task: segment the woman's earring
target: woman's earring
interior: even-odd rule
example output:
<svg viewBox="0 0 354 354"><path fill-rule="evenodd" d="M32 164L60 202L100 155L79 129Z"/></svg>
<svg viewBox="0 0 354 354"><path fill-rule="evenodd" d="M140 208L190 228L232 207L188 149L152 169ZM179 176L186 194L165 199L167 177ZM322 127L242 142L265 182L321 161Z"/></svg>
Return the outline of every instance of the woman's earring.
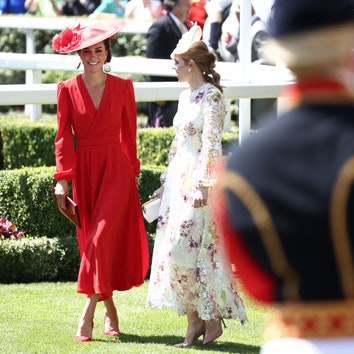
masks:
<svg viewBox="0 0 354 354"><path fill-rule="evenodd" d="M81 65L81 61L80 61L76 68L77 69L79 69Z"/></svg>
<svg viewBox="0 0 354 354"><path fill-rule="evenodd" d="M187 71L190 72L192 72L192 69L189 67Z"/></svg>
<svg viewBox="0 0 354 354"><path fill-rule="evenodd" d="M103 66L103 70L106 74L107 73L111 71L111 68L109 62L106 62Z"/></svg>

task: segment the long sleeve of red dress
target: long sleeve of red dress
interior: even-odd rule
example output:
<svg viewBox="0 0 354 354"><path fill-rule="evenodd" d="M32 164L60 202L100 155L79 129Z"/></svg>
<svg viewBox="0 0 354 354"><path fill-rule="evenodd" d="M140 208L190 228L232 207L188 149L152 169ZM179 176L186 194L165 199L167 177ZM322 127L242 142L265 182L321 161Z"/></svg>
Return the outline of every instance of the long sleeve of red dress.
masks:
<svg viewBox="0 0 354 354"><path fill-rule="evenodd" d="M137 127L136 112L130 107L136 107L133 86L129 84L126 91L125 103L123 115L127 118L123 120L123 127L121 133L121 141L123 149L129 160L132 166L134 172L136 176L140 174L140 162L137 157L136 142L136 135Z"/></svg>
<svg viewBox="0 0 354 354"><path fill-rule="evenodd" d="M75 174L76 156L74 144L72 129L70 118L70 107L67 103L70 99L68 91L63 82L58 83L57 98L57 105L61 109L57 111L58 127L58 131L55 139L56 163L56 172L53 177L57 180L65 179L70 180L74 179Z"/></svg>

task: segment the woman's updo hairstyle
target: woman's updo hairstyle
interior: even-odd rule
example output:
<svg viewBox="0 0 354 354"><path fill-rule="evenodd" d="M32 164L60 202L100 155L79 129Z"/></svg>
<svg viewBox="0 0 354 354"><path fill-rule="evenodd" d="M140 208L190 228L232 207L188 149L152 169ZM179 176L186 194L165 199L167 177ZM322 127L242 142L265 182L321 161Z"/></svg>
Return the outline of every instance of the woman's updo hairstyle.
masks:
<svg viewBox="0 0 354 354"><path fill-rule="evenodd" d="M208 47L204 41L200 40L191 45L187 51L181 55L182 58L187 64L189 60L193 60L196 64L203 74L205 81L210 83L217 87L223 93L223 88L220 84L220 76L214 69L216 65L215 64L217 58L215 54L209 51Z"/></svg>

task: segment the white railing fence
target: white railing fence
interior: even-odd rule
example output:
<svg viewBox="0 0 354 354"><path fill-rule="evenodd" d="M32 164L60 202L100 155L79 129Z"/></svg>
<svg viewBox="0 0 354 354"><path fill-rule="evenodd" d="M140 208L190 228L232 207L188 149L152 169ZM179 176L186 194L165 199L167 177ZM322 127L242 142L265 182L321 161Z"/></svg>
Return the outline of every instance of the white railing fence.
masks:
<svg viewBox="0 0 354 354"><path fill-rule="evenodd" d="M26 35L26 53L0 53L0 69L21 70L26 70L26 85L0 85L0 105L26 105L26 110L33 121L39 119L42 113L42 104L56 104L56 84L42 84L42 72L46 70L58 70L73 71L73 77L79 60L78 55L41 54L35 54L35 44L34 30L60 30L75 22L75 18L42 18L30 16L6 16L2 15L0 21L0 28L22 29ZM250 119L249 104L251 98L278 98L283 87L291 84L295 80L287 69L244 62L240 63L230 63L218 62L216 69L221 75L222 83L225 88L225 97L230 101L239 98L241 107L248 106L240 114L240 142L250 133ZM164 76L175 76L171 60L150 59L137 57L112 58L111 68L113 74L134 74ZM177 100L179 94L186 86L177 82L134 82L135 93L137 102L146 102L158 100ZM151 24L150 22L136 21L127 21L121 33L146 33ZM242 0L246 13L248 0ZM94 21L80 18L80 22L92 22ZM244 40L245 47L249 46L249 41ZM247 30L243 38L247 38Z"/></svg>

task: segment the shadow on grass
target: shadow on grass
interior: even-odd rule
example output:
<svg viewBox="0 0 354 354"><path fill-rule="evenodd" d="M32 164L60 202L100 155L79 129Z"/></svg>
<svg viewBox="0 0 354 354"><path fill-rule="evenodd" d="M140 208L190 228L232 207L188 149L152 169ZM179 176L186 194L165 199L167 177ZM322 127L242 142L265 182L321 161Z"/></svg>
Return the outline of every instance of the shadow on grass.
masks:
<svg viewBox="0 0 354 354"><path fill-rule="evenodd" d="M202 343L202 338L200 338L195 345L190 348L206 351L233 353L244 354L259 354L260 348L259 346L255 346L234 342L228 342L222 341L222 338L221 338L214 342L204 346ZM139 336L132 334L124 333L121 337L117 338L113 338L109 339L113 342L129 343L144 344L160 344L168 346L172 346L183 341L183 337L179 336L168 336L164 335L158 336Z"/></svg>

